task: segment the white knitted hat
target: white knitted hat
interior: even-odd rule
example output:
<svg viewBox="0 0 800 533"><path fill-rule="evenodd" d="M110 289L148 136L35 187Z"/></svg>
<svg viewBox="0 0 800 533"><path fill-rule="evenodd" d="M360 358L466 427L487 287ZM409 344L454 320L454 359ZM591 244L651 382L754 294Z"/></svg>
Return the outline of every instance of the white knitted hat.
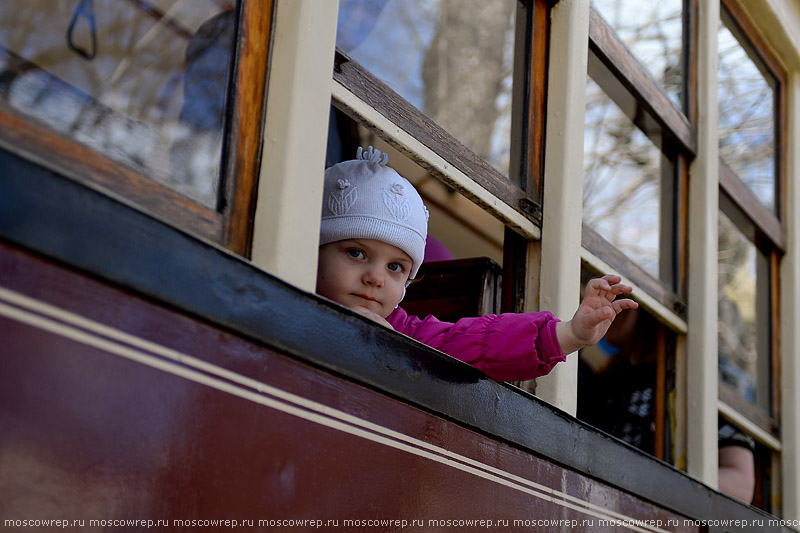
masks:
<svg viewBox="0 0 800 533"><path fill-rule="evenodd" d="M428 212L415 188L392 168L385 166L389 157L370 146L366 152L359 146L356 159L341 162L327 169L325 173L320 241L320 245L347 239L373 239L393 245L407 253L413 261L409 280L414 278L423 260L427 231Z"/></svg>

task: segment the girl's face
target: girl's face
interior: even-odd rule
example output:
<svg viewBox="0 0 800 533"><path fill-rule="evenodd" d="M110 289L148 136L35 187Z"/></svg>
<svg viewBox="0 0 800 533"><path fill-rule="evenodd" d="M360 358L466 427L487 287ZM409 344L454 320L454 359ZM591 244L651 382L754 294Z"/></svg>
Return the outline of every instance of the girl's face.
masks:
<svg viewBox="0 0 800 533"><path fill-rule="evenodd" d="M400 301L412 268L412 260L405 252L394 246L380 241L368 239L347 239L320 246L317 285L316 292L351 309L362 308L386 318Z"/></svg>

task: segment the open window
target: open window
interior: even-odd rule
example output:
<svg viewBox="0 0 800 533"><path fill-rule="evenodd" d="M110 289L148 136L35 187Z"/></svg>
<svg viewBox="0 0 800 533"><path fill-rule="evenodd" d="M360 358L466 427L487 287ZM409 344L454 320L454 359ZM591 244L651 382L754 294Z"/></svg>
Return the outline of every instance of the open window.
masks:
<svg viewBox="0 0 800 533"><path fill-rule="evenodd" d="M430 234L445 244L455 259L486 258L494 262L484 274L493 278L500 267L503 281L490 283L500 292L500 311L522 311L528 242L539 238L542 213L542 162L549 10L545 0L505 0L490 4L475 0L460 2L343 0L340 4L333 92L334 119L341 124L345 116L370 133L361 140L381 139L384 147L397 150L397 155L390 153L390 161L401 164L400 173L414 182L431 210ZM329 151L348 146L346 142L329 147Z"/></svg>
<svg viewBox="0 0 800 533"><path fill-rule="evenodd" d="M431 314L444 321L455 321L461 318L501 312L502 266L505 229L504 224L367 129L333 106L328 136L327 166L354 157L359 146L373 146L389 156L389 165L412 183L420 194L429 212L428 237L425 258L414 283L409 286L400 305L410 314L423 317Z"/></svg>

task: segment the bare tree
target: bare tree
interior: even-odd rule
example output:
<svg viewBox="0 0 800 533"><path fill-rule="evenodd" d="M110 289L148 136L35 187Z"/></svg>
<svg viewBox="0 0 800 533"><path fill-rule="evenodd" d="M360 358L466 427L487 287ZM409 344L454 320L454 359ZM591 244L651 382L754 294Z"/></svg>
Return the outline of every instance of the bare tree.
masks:
<svg viewBox="0 0 800 533"><path fill-rule="evenodd" d="M424 84L424 112L432 118L480 156L488 160L493 161L492 140L501 111L497 100L504 89L504 82L511 74L511 65L508 59L509 38L513 33L515 1L487 2L483 0L440 0L437 28L433 39L425 52L422 73ZM506 144L511 140L506 136Z"/></svg>

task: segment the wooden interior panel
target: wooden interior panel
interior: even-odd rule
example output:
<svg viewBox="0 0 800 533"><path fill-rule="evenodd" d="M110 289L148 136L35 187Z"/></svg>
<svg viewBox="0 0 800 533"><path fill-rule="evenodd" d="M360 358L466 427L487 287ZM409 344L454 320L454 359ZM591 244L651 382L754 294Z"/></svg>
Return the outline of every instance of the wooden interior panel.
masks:
<svg viewBox="0 0 800 533"><path fill-rule="evenodd" d="M407 313L423 318L430 314L443 321L455 321L460 318L479 316L487 314L496 314L500 312L500 287L501 267L489 258L466 259L423 263L417 280L409 286L401 306Z"/></svg>

